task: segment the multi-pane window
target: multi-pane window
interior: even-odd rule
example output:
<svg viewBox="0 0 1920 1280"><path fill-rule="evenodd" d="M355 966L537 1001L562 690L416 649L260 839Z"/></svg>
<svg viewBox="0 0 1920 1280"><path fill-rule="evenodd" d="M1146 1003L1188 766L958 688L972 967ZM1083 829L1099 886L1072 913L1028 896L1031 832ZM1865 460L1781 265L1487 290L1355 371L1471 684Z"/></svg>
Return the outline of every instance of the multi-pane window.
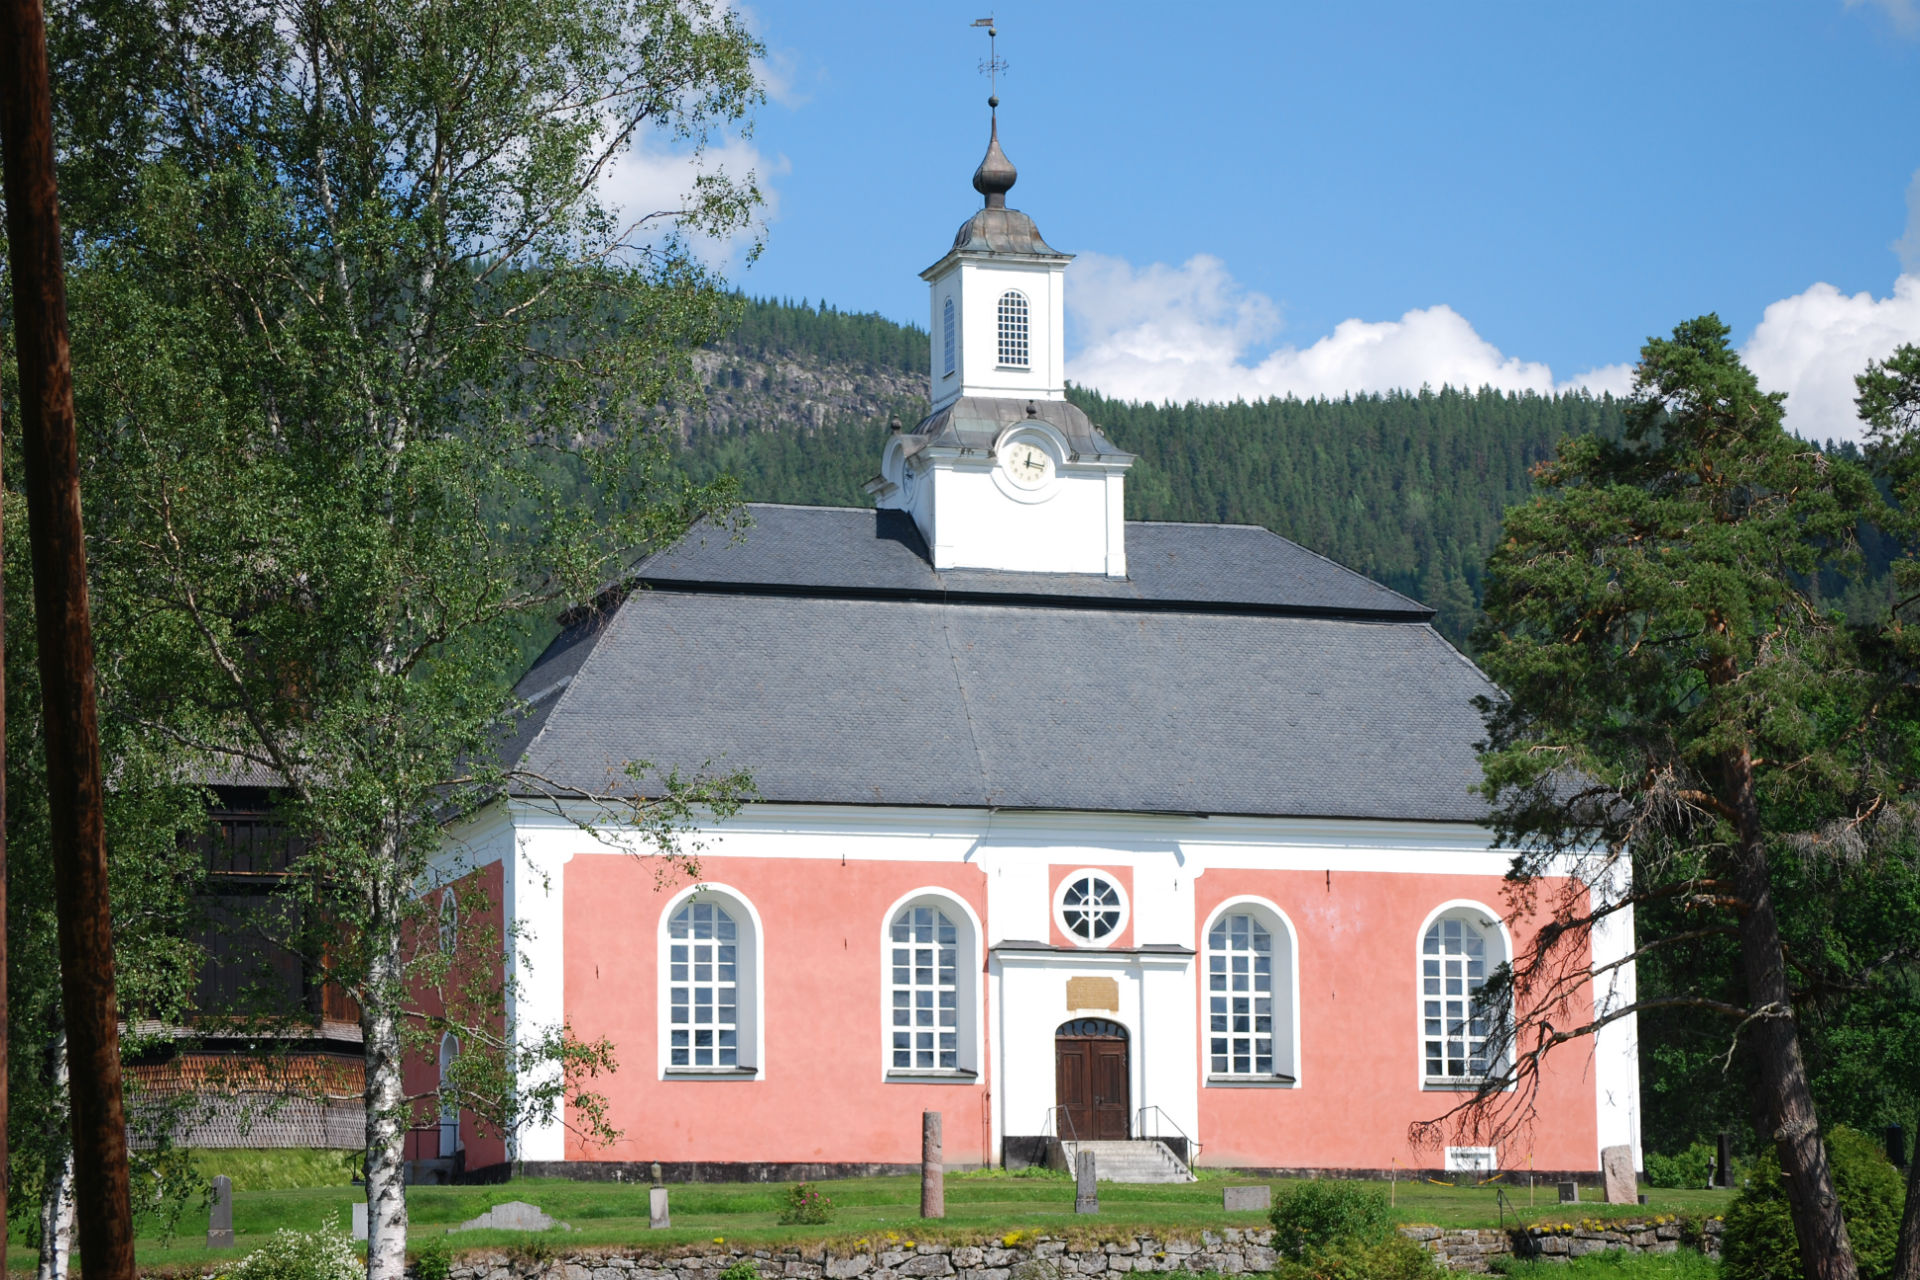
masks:
<svg viewBox="0 0 1920 1280"><path fill-rule="evenodd" d="M953 375L956 367L956 323L955 302L951 296L944 300L943 318L944 375Z"/></svg>
<svg viewBox="0 0 1920 1280"><path fill-rule="evenodd" d="M737 922L721 906L704 902L688 902L672 916L669 926L669 1067L733 1069L739 1067L738 982L739 939Z"/></svg>
<svg viewBox="0 0 1920 1280"><path fill-rule="evenodd" d="M1274 1075L1274 951L1272 934L1251 914L1230 914L1216 921L1208 936L1208 999L1210 1071L1214 1075Z"/></svg>
<svg viewBox="0 0 1920 1280"><path fill-rule="evenodd" d="M1425 1075L1430 1079L1478 1079L1489 1073L1485 1044L1489 1030L1483 1012L1474 1007L1475 997L1487 980L1488 944L1485 934L1470 921L1445 916L1431 924L1422 943L1422 1004Z"/></svg>
<svg viewBox="0 0 1920 1280"><path fill-rule="evenodd" d="M891 1068L898 1070L959 1069L959 1036L958 931L952 919L935 906L908 906L895 917L891 926Z"/></svg>
<svg viewBox="0 0 1920 1280"><path fill-rule="evenodd" d="M1125 908L1119 888L1113 882L1097 874L1082 872L1064 884L1060 895L1059 918L1064 933L1083 941L1098 942L1114 934L1121 928L1125 915Z"/></svg>
<svg viewBox="0 0 1920 1280"><path fill-rule="evenodd" d="M457 946L458 920L458 901L453 889L446 889L440 898L438 914L438 943L440 951L450 954L454 952Z"/></svg>
<svg viewBox="0 0 1920 1280"><path fill-rule="evenodd" d="M1028 302L1024 295L1016 291L1009 291L1001 296L998 305L998 363L1003 366L1026 368L1029 364L1029 311Z"/></svg>

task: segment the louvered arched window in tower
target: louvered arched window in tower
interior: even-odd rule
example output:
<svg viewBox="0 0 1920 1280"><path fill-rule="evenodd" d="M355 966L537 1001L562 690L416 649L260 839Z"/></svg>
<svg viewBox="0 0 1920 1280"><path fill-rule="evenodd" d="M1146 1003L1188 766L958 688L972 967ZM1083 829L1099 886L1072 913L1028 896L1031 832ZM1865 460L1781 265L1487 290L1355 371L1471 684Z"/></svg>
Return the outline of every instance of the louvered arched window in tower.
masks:
<svg viewBox="0 0 1920 1280"><path fill-rule="evenodd" d="M1027 298L1018 291L1007 291L998 301L998 364L1004 367L1025 368L1030 366L1029 345L1029 306Z"/></svg>
<svg viewBox="0 0 1920 1280"><path fill-rule="evenodd" d="M944 300L943 311L943 349L944 353L943 376L952 376L956 370L957 347L956 342L956 309L954 299L950 296Z"/></svg>

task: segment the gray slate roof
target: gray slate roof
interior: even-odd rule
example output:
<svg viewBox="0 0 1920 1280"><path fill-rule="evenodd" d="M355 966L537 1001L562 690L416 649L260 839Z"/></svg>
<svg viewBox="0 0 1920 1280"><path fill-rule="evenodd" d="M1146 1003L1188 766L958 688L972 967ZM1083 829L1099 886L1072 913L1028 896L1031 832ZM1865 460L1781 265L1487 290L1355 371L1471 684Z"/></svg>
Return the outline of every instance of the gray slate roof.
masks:
<svg viewBox="0 0 1920 1280"><path fill-rule="evenodd" d="M1263 530L1237 526L1129 524L1129 583L1081 576L935 572L892 512L755 506L744 542L710 530L639 566L640 589L577 617L518 686L534 708L507 750L529 771L575 791L621 790L627 761L750 771L763 801L1473 821L1483 808L1472 795L1481 722L1470 701L1492 686L1429 626L1426 609Z"/></svg>

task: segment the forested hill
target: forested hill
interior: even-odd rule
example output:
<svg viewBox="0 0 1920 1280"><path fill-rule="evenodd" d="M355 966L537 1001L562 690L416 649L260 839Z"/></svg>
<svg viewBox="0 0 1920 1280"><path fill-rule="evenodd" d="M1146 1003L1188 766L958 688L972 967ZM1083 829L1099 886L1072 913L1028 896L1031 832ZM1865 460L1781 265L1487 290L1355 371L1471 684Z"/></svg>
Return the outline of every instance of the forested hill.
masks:
<svg viewBox="0 0 1920 1280"><path fill-rule="evenodd" d="M1529 470L1567 433L1621 431L1622 406L1611 398L1439 390L1345 399L1175 406L1135 405L1076 388L1070 395L1116 443L1140 456L1127 478L1128 515L1137 519L1258 523L1435 607L1448 637L1463 642L1475 614L1482 570L1505 508L1527 494ZM749 300L734 335L701 358L709 402L684 412L685 461L698 475L726 471L739 477L748 500L865 506L861 485L877 471L881 445L895 417L910 427L926 410L927 335L915 327L805 304Z"/></svg>

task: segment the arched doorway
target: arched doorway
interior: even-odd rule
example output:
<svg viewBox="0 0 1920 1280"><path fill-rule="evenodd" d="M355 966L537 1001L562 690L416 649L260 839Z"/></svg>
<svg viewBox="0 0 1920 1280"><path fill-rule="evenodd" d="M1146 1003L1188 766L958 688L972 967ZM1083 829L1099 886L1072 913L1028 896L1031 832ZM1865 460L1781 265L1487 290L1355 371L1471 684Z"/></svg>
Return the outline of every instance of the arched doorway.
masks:
<svg viewBox="0 0 1920 1280"><path fill-rule="evenodd" d="M1128 1139L1130 1135L1129 1039L1126 1027L1107 1019L1087 1018L1068 1020L1056 1029L1056 1129L1058 1138L1069 1140Z"/></svg>

